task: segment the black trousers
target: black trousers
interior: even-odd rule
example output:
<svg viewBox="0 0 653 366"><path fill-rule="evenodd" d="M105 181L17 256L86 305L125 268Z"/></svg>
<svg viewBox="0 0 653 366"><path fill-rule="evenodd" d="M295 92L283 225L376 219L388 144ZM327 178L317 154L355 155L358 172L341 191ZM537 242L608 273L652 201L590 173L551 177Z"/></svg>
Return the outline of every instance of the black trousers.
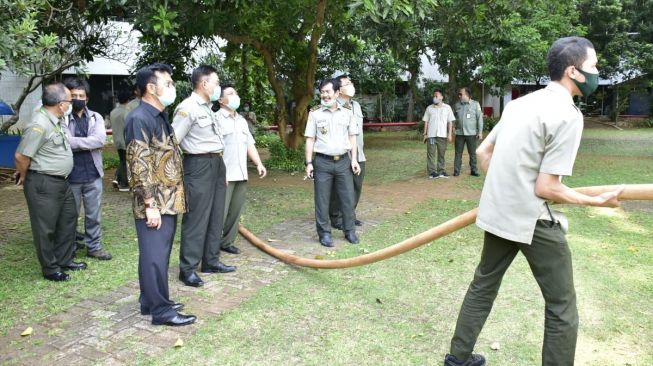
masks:
<svg viewBox="0 0 653 366"><path fill-rule="evenodd" d="M365 173L365 162L358 162L361 170L359 175L353 174L353 179L354 199L353 204L354 216L354 220L356 220L356 209L361 197L363 184ZM337 192L334 184L334 190L333 188L332 193L329 210L331 223L335 225L338 224L342 224L342 213L340 208L339 199Z"/></svg>
<svg viewBox="0 0 653 366"><path fill-rule="evenodd" d="M141 310L150 312L153 320L168 320L178 314L172 308L174 302L169 299L168 272L170 255L176 230L177 216L173 215L161 215L161 229L147 227L145 219L136 219L135 223L139 248L139 260L138 265L140 292L140 300Z"/></svg>
<svg viewBox="0 0 653 366"><path fill-rule="evenodd" d="M477 139L475 135L455 135L455 147L454 170L454 174L460 174L461 170L462 162L462 156L465 145L467 146L467 150L469 157L469 162L471 173L478 173L477 164L476 151Z"/></svg>
<svg viewBox="0 0 653 366"><path fill-rule="evenodd" d="M224 222L224 209L226 190L226 169L222 157L216 155L208 156L200 156L186 155L183 160L184 172L184 182L187 198L187 212L183 215L180 252L180 271L185 272L195 271L201 260L202 268L215 266L219 263L220 247Z"/></svg>
<svg viewBox="0 0 653 366"><path fill-rule="evenodd" d="M126 170L127 166L126 165L126 149L119 149L117 150L120 161L120 163L116 171L116 179L118 183L119 187L128 187L127 171Z"/></svg>
<svg viewBox="0 0 653 366"><path fill-rule="evenodd" d="M56 177L29 171L24 181L24 193L27 202L34 244L43 275L50 275L60 271L62 266L68 265L72 260L75 247L75 239L77 219L77 214L74 197L68 181L61 177Z"/></svg>
<svg viewBox="0 0 653 366"><path fill-rule="evenodd" d="M313 162L314 168L314 193L316 226L318 235L331 232L331 227L329 221L329 209L332 193L333 189L337 194L343 221L343 227L345 231L351 231L355 230L354 221L354 198L353 175L351 167L351 158L345 153L342 158L337 161L317 154Z"/></svg>

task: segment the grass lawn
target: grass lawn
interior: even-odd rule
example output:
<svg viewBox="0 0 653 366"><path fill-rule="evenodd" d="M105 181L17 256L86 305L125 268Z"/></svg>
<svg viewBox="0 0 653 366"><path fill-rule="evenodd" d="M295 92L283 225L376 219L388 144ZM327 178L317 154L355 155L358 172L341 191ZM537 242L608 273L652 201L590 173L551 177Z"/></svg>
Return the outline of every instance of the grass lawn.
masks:
<svg viewBox="0 0 653 366"><path fill-rule="evenodd" d="M259 290L240 306L218 316L203 318L196 334L184 338L185 346L155 358L142 357L134 361L141 364L214 364L229 365L252 364L379 364L406 365L439 364L446 353L459 308L480 253L483 232L473 226L394 259L363 267L341 270L314 270L294 268L283 279ZM653 285L651 281L653 258L653 205L643 203L624 210L564 206L572 227L568 236L574 257L575 277L581 322L577 354L578 365L653 365ZM103 220L106 245L115 258L108 264L90 260L90 270L73 273L74 281L67 284L53 284L42 279L34 251L29 223L18 224L0 238L0 334L17 324L39 321L87 298L99 297L137 278L137 248L129 198L107 199ZM496 304L476 348L487 355L492 365L539 365L543 328L543 301L524 258L519 255L506 276ZM573 176L565 181L571 186L653 182L653 129L625 130L589 129L585 130ZM367 184L381 186L426 178L426 148L412 132L366 133ZM346 246L332 256L347 257L382 248L427 229L478 205L475 200L427 200L365 232L360 246ZM251 185L243 221L255 233L290 219L313 217L312 186L287 188L281 180ZM481 189L483 180L464 176L459 181L465 188ZM447 171L452 174L453 144L447 146ZM171 267L178 264L178 239L172 254ZM501 349L492 352L488 345L498 341ZM463 175L468 174L467 155L463 158Z"/></svg>

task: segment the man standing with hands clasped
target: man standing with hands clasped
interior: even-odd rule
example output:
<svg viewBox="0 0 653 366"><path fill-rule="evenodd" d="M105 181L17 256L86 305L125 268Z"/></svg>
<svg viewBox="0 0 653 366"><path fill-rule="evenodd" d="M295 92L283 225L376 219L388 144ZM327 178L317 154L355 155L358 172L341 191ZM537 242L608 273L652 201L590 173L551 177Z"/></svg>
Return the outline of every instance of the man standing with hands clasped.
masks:
<svg viewBox="0 0 653 366"><path fill-rule="evenodd" d="M171 301L169 297L168 276L169 260L177 224L177 215L186 211L186 206L182 173L181 153L172 128L168 122L165 108L176 100L176 91L171 75L172 71L169 65L157 63L140 69L136 75L136 82L142 96L140 104L127 115L125 126L125 141L127 148L127 161L129 182L133 192L133 209L139 248L139 262L138 266L139 278L141 315L152 315L152 325L184 326L195 322L197 317L178 313L185 305Z"/></svg>
<svg viewBox="0 0 653 366"><path fill-rule="evenodd" d="M425 143L427 143L427 167L429 178L450 178L445 169L445 154L448 142L452 142L453 135L452 132L452 124L455 119L451 107L447 104L443 102L443 95L441 90L435 90L433 94L433 104L428 106L423 117L424 125L423 138ZM437 168L434 160L437 152Z"/></svg>
<svg viewBox="0 0 653 366"><path fill-rule="evenodd" d="M320 88L321 105L312 109L309 114L305 131L306 143L305 147L306 171L307 176L314 179L314 192L316 225L319 241L323 246L330 247L334 246L329 219L329 204L334 186L339 198L340 207L343 218L343 227L347 241L353 244L358 244L359 240L355 232L354 213L354 191L352 174L360 174L360 167L357 160L357 148L356 137L358 130L352 111L337 103L340 87L340 83L335 79L328 79L321 82Z"/></svg>
<svg viewBox="0 0 653 366"><path fill-rule="evenodd" d="M226 265L219 261L220 245L223 227L226 186L226 170L223 158L224 143L218 119L212 110L212 102L217 101L221 93L217 70L211 66L203 65L193 71L191 78L194 89L192 94L177 106L172 125L183 152L184 184L188 201L188 210L184 215L182 221L180 256L180 271L179 278L185 285L195 287L203 286L203 281L195 272L201 261L201 271L207 273L235 271L236 267Z"/></svg>
<svg viewBox="0 0 653 366"><path fill-rule="evenodd" d="M500 121L477 150L480 166L487 174L482 192L476 224L485 231L484 242L480 260L462 305L449 351L445 357L444 366L481 366L486 364L483 356L471 353L496 298L503 276L519 251L524 255L539 286L545 301L544 343L542 350L542 364L548 366L573 366L577 338L578 320L570 249L565 238L567 226L563 214L550 211L547 201L595 206L615 207L619 205L619 196L625 187L596 196L581 194L563 184L560 178L571 175L583 128L583 116L572 100L574 96L589 96L598 86L597 58L592 42L580 37L559 38L549 49L547 59L551 83L545 88L508 103Z"/></svg>
<svg viewBox="0 0 653 366"><path fill-rule="evenodd" d="M477 167L477 161L475 152L478 140L482 139L483 123L483 114L480 104L476 101L471 99L470 89L466 87L459 89L458 96L460 100L455 105L456 116L455 131L455 147L454 170L454 176L459 176L461 170L463 150L466 144L469 156L471 175L476 177L480 176Z"/></svg>

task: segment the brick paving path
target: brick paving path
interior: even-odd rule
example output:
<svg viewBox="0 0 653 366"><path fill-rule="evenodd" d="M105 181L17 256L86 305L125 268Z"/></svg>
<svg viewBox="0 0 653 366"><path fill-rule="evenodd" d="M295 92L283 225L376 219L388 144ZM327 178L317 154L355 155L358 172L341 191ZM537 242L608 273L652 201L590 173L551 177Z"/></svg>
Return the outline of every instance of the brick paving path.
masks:
<svg viewBox="0 0 653 366"><path fill-rule="evenodd" d="M199 316L196 325L181 327L152 326L150 316L140 316L138 300L138 282L134 281L101 296L85 300L70 307L65 311L50 316L36 324L18 324L8 331L8 335L0 341L0 364L41 365L64 362L68 365L89 364L120 365L132 364L141 355L152 357L173 346L179 337L184 339L198 330L207 318L217 316L226 310L236 307L262 287L275 282L290 272L293 268L263 253L239 238L238 245L243 252L239 255L224 254L229 264L238 266L238 271L227 274L200 274L206 284L201 288L186 287L177 280L178 270L175 265L170 268L170 286L171 298L186 304L185 312ZM314 223L310 217L281 223L260 234L263 240L270 238L279 239L273 245L299 255L312 257L326 254L327 249L317 244ZM0 200L15 204L4 209L13 214L0 223L1 231L29 222L21 190L4 184L0 189ZM105 192L104 206L108 207L126 204L126 195L113 192L109 187ZM361 219L366 220L366 212L373 210L386 216L396 210L383 210L379 207L367 204L359 210ZM340 232L334 230L334 239L337 246L346 245ZM22 338L20 334L28 325L33 327L32 335ZM368 222L358 231L363 233L378 222Z"/></svg>

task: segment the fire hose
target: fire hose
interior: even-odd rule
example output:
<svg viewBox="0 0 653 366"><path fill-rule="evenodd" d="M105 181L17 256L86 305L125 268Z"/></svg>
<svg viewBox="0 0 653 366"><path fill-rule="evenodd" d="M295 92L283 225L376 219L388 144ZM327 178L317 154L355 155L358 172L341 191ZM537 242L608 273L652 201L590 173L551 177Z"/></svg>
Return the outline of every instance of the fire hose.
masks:
<svg viewBox="0 0 653 366"><path fill-rule="evenodd" d="M323 269L329 269L346 268L370 264L396 256L424 245L463 228L475 222L478 208L475 208L428 230L390 246L373 252L350 258L327 260L299 257L269 245L257 237L242 225L239 229L240 234L252 244L269 255L289 264L304 267ZM653 184L626 184L625 189L619 197L619 201L632 200L653 200ZM615 190L622 186L610 185L608 186L598 186L575 188L578 192L591 196L595 196L607 192Z"/></svg>

